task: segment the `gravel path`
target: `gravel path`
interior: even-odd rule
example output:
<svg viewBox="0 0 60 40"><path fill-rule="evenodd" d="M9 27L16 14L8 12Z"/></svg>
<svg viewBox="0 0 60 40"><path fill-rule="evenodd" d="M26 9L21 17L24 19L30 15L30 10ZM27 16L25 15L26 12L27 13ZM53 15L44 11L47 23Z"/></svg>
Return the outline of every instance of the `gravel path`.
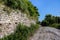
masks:
<svg viewBox="0 0 60 40"><path fill-rule="evenodd" d="M60 30L54 28L48 27L40 27L38 31L34 34L35 35L28 40L60 40Z"/></svg>

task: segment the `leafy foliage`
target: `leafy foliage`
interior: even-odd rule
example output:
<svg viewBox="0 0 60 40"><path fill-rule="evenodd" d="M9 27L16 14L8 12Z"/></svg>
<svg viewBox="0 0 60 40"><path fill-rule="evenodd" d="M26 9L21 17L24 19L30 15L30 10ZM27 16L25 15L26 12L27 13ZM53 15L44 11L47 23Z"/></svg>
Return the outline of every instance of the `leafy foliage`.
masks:
<svg viewBox="0 0 60 40"><path fill-rule="evenodd" d="M23 12L27 14L31 17L37 19L39 15L38 10L35 6L33 6L31 2L28 0L0 0L0 2L3 2L6 6L16 10L17 9L22 11L20 12ZM0 40L28 40L26 39L30 37L28 36L32 36L32 35L37 28L38 30L38 23L37 25L31 24L31 27L28 27L22 24L19 24L17 27L17 28L14 33L8 36L1 39Z"/></svg>
<svg viewBox="0 0 60 40"><path fill-rule="evenodd" d="M59 29L60 29L60 24L55 23L49 26Z"/></svg>
<svg viewBox="0 0 60 40"><path fill-rule="evenodd" d="M60 17L49 15L51 14L49 14L45 16L45 18L41 23L42 26L50 26L60 29Z"/></svg>
<svg viewBox="0 0 60 40"><path fill-rule="evenodd" d="M34 19L34 17L37 18L39 16L38 9L34 6L32 4L29 0L3 0L1 1L5 3L4 4L11 8L16 9L18 9L25 13L29 14L30 16L31 18L31 15Z"/></svg>
<svg viewBox="0 0 60 40"><path fill-rule="evenodd" d="M48 26L49 24L49 22L45 20L44 19L41 23L42 26Z"/></svg>
<svg viewBox="0 0 60 40"><path fill-rule="evenodd" d="M27 40L27 38L28 38L33 35L33 34L36 30L37 29L40 27L37 25L31 24L31 27L28 27L22 24L18 24L17 28L14 33L8 36L1 39L0 40Z"/></svg>

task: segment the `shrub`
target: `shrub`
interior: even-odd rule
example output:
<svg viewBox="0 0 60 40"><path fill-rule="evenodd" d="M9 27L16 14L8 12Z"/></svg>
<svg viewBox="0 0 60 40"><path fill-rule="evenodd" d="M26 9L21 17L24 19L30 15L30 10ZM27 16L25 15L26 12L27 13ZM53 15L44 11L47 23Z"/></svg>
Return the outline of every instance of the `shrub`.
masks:
<svg viewBox="0 0 60 40"><path fill-rule="evenodd" d="M60 24L55 23L49 26L59 29L60 29Z"/></svg>
<svg viewBox="0 0 60 40"><path fill-rule="evenodd" d="M38 30L38 25L31 24L31 27L28 27L22 24L18 24L17 28L14 33L8 36L1 39L0 40L27 40L27 38L28 38L33 35L33 34L36 30L37 28Z"/></svg>
<svg viewBox="0 0 60 40"><path fill-rule="evenodd" d="M42 26L48 26L49 24L49 22L45 20L44 19L41 23Z"/></svg>
<svg viewBox="0 0 60 40"><path fill-rule="evenodd" d="M34 6L32 4L29 0L2 0L0 1L4 2L5 5L11 8L21 10L21 12L25 12L25 14L28 10L28 14L30 15L31 18L31 16L35 17L35 20L38 15L39 17L38 9Z"/></svg>

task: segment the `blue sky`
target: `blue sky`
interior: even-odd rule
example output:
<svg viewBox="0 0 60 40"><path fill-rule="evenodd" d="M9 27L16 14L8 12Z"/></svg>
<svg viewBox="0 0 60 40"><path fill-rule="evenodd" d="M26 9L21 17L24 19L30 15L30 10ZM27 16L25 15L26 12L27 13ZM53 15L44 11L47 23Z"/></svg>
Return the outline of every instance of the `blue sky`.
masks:
<svg viewBox="0 0 60 40"><path fill-rule="evenodd" d="M38 9L39 15L40 13L39 20L42 21L44 19L46 14L51 14L55 16L60 16L60 0L30 0L34 6L36 6Z"/></svg>

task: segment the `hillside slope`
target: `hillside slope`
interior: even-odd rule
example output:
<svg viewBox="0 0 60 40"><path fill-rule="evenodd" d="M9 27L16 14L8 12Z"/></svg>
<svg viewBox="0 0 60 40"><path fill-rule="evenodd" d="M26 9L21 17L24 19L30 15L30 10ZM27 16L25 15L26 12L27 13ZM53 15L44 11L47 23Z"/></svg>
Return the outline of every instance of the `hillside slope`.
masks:
<svg viewBox="0 0 60 40"><path fill-rule="evenodd" d="M34 6L32 4L29 0L0 0L0 40L27 40L27 38L28 38L32 35L34 34L32 33L36 32L34 31L38 29L39 25L37 24L38 20L39 12L38 14L38 9Z"/></svg>
<svg viewBox="0 0 60 40"><path fill-rule="evenodd" d="M9 8L8 6L7 9L7 10L3 10L3 9L7 7L5 5L0 5L0 38L1 38L5 35L12 34L10 33L14 32L15 28L16 28L17 24L21 23L29 27L31 23L36 24L35 20L29 19L26 14L23 13L19 10L13 10L12 8L10 13L7 12L7 11ZM9 11L10 11L10 10L9 9Z"/></svg>

